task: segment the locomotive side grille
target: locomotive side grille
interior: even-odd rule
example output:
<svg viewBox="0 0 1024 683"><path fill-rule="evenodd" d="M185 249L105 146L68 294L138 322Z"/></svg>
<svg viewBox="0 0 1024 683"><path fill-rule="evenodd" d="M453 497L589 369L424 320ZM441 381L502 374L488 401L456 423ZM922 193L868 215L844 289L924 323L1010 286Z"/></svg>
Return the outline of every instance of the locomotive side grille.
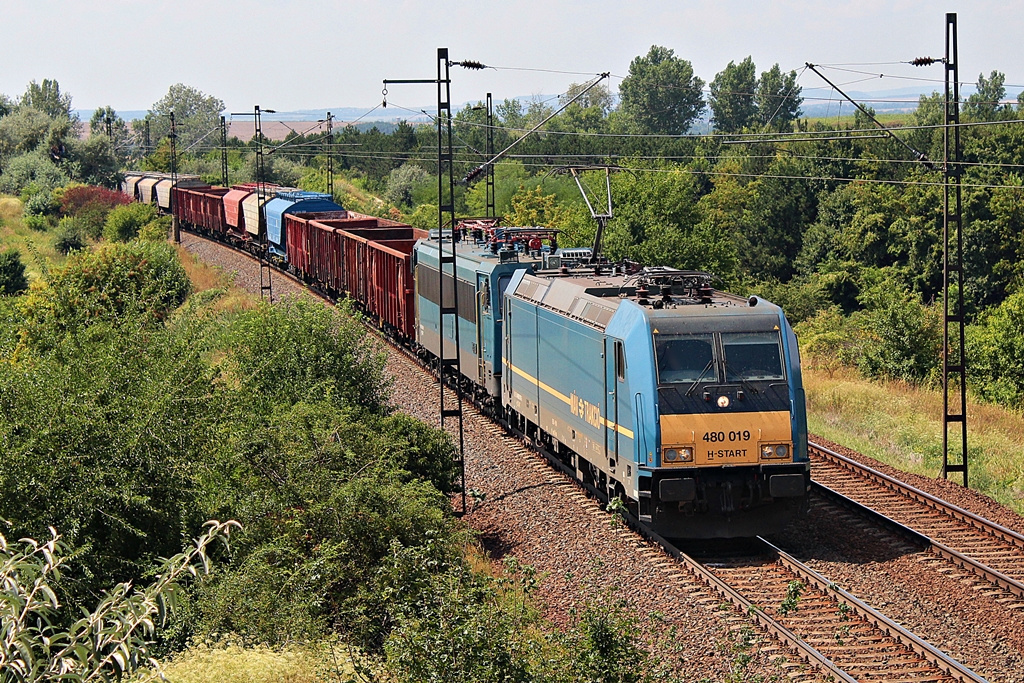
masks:
<svg viewBox="0 0 1024 683"><path fill-rule="evenodd" d="M435 304L440 305L437 270L420 262L416 267L417 290L422 297ZM458 316L463 319L475 324L477 323L476 296L474 286L470 283L458 279ZM444 274L445 300L450 302L453 297L451 286L453 279L452 275Z"/></svg>

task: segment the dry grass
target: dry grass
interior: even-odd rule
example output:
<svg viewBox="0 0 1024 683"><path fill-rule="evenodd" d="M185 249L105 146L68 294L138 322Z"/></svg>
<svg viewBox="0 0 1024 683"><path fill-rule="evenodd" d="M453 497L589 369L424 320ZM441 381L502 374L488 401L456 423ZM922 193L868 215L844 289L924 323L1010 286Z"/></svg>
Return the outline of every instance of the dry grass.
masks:
<svg viewBox="0 0 1024 683"><path fill-rule="evenodd" d="M224 646L203 646L190 649L176 656L164 666L164 672L169 683L316 683L331 681L347 680L353 671L343 663L347 656L342 650L333 649L328 646L308 647L291 646L283 649L272 649L265 647L247 647L231 644Z"/></svg>
<svg viewBox="0 0 1024 683"><path fill-rule="evenodd" d="M0 197L0 221L6 222L15 219L20 219L22 212L22 203L19 199L11 197Z"/></svg>
<svg viewBox="0 0 1024 683"><path fill-rule="evenodd" d="M808 402L808 416L811 431L828 439L855 449L902 470L933 477L940 475L942 462L942 391L894 382L870 382L861 378L853 370L840 370L831 379L826 373L804 370L805 386ZM971 487L1024 514L1024 417L1019 413L990 405L968 401L968 461ZM959 457L959 428L955 425L950 429L951 453Z"/></svg>
<svg viewBox="0 0 1024 683"><path fill-rule="evenodd" d="M13 248L20 252L30 283L41 278L47 268L64 262L65 256L57 252L54 247L55 235L53 231L39 232L26 227L22 220L22 203L18 199L10 197L0 197L0 249Z"/></svg>
<svg viewBox="0 0 1024 683"><path fill-rule="evenodd" d="M235 312L255 308L258 304L258 299L232 284L232 276L219 268L213 267L202 261L179 245L178 250L179 258L192 284L194 293L209 292L215 297L210 305L211 311L215 313L228 312Z"/></svg>

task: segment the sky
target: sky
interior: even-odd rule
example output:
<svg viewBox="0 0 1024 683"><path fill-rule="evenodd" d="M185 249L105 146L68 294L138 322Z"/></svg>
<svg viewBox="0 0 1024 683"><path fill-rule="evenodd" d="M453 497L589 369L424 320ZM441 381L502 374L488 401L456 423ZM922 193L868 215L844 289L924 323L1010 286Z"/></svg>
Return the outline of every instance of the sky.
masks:
<svg viewBox="0 0 1024 683"><path fill-rule="evenodd" d="M692 62L696 74L708 82L729 63L751 56L760 72L777 63L785 70L796 70L807 101L830 94L819 77L803 68L806 62L833 66L823 73L846 90L875 91L912 87L942 89L942 66L919 68L900 63L921 56L942 57L945 50L945 12L958 12L960 80L971 82L995 69L1005 73L1009 99L1024 89L1024 14L1019 3L1000 0L856 0L852 1L754 0L375 0L248 0L244 3L216 0L3 0L0 16L0 92L16 99L31 80L57 79L63 92L72 94L74 108L88 110L108 105L119 111L148 109L179 81L225 101L227 113L252 111L254 105L283 111L380 105L383 79L434 79L437 71L437 47L448 47L451 61L474 60L494 67L482 71L452 70L452 103L480 100L490 91L497 103L507 97L557 95L601 72L611 72L610 88L615 93L632 60L657 44ZM431 85L392 85L387 98L392 112L432 105L437 97Z"/></svg>

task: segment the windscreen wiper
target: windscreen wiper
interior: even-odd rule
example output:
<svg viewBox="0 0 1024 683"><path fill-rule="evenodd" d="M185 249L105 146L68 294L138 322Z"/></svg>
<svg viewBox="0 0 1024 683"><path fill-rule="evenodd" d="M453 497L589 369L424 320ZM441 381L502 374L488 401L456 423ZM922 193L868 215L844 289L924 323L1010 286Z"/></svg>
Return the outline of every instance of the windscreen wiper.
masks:
<svg viewBox="0 0 1024 683"><path fill-rule="evenodd" d="M752 384L751 384L749 379L742 375L737 375L737 381L748 391L753 394L759 393L758 389ZM727 362L724 358L722 362L724 372L727 382L729 381L729 376L727 366Z"/></svg>
<svg viewBox="0 0 1024 683"><path fill-rule="evenodd" d="M696 380L693 382L685 393L686 396L690 396L692 392L696 387L703 379L708 370L714 365L715 359L713 358L708 361L708 362Z"/></svg>

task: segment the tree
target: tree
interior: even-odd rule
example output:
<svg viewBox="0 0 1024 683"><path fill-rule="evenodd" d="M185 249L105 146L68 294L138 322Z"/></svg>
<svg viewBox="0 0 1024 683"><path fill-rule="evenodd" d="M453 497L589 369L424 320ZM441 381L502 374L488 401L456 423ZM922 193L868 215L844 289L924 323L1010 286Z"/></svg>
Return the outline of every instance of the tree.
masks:
<svg viewBox="0 0 1024 683"><path fill-rule="evenodd" d="M411 206L413 202L413 193L416 188L432 181L432 176L420 166L414 163L406 163L389 173L385 194L385 198L395 206Z"/></svg>
<svg viewBox="0 0 1024 683"><path fill-rule="evenodd" d="M843 316L838 306L832 306L819 312L813 317L798 324L797 333L801 343L801 353L805 356L808 367L824 370L831 379L837 369L845 365L853 364L856 360L853 354L855 349L855 334L849 327L848 319Z"/></svg>
<svg viewBox="0 0 1024 683"><path fill-rule="evenodd" d="M104 135L95 135L85 140L72 141L70 157L73 162L74 167L72 175L77 179L90 185L97 185L112 189L117 188L122 178L120 171L124 154L115 150L114 143Z"/></svg>
<svg viewBox="0 0 1024 683"><path fill-rule="evenodd" d="M170 131L170 114L174 112L177 136L177 149L183 151L219 125L219 117L224 108L223 100L209 96L195 88L179 83L170 87L168 93L153 105L146 115L146 120L150 122L151 139L155 142L165 137Z"/></svg>
<svg viewBox="0 0 1024 683"><path fill-rule="evenodd" d="M20 257L20 252L12 248L0 252L0 295L16 295L25 291L28 286L24 265Z"/></svg>
<svg viewBox="0 0 1024 683"><path fill-rule="evenodd" d="M879 281L862 293L860 299L866 309L855 314L853 320L863 330L858 364L865 377L902 380L914 383L926 380L937 371L941 352L942 340L941 311L939 305L925 306L919 296L911 292L901 283L892 279L885 271L878 271Z"/></svg>
<svg viewBox="0 0 1024 683"><path fill-rule="evenodd" d="M37 109L54 118L61 118L72 119L71 107L72 101L70 94L61 93L59 84L56 80L44 79L41 84L31 81L21 99L21 106Z"/></svg>
<svg viewBox="0 0 1024 683"><path fill-rule="evenodd" d="M509 225L518 226L549 226L558 222L561 216L561 210L556 201L556 194L545 195L541 185L538 184L532 191L521 184L518 191L510 200L512 212L507 221Z"/></svg>
<svg viewBox="0 0 1024 683"><path fill-rule="evenodd" d="M802 90L796 83L796 73L792 71L783 75L777 62L771 69L762 73L757 85L756 97L757 121L762 127L774 130L789 130L793 122L801 116L800 107L803 101L801 94Z"/></svg>
<svg viewBox="0 0 1024 683"><path fill-rule="evenodd" d="M13 158L5 164L3 173L0 177L0 192L11 194L17 194L23 191L28 186L33 185L36 190L51 191L56 188L67 184L70 178L62 169L54 164L41 149L23 154Z"/></svg>
<svg viewBox="0 0 1024 683"><path fill-rule="evenodd" d="M989 310L976 324L967 327L967 346L968 356L971 360L970 372L971 388L986 400L1017 408L1024 406L1024 292L1019 292L1010 296L1000 305Z"/></svg>
<svg viewBox="0 0 1024 683"><path fill-rule="evenodd" d="M731 60L723 71L719 72L710 84L709 104L713 114L712 119L716 130L724 132L737 132L751 125L759 111L755 100L756 80L755 66L750 55L737 65Z"/></svg>
<svg viewBox="0 0 1024 683"><path fill-rule="evenodd" d="M1006 110L1010 107L1000 104L1007 94L1004 85L1006 75L994 69L987 79L983 73L979 74L976 93L970 96L964 104L964 116L983 121L989 121L997 119L999 114Z"/></svg>
<svg viewBox="0 0 1024 683"><path fill-rule="evenodd" d="M32 108L19 108L18 110L0 120L0 161L5 161L11 157L33 151L47 140L51 129L55 126L53 119L40 110Z"/></svg>
<svg viewBox="0 0 1024 683"><path fill-rule="evenodd" d="M583 109L596 108L603 117L613 108L614 99L608 87L602 84L598 84L593 87L571 105ZM572 83L564 95L559 98L560 105L563 105L579 95L587 86L584 84Z"/></svg>
<svg viewBox="0 0 1024 683"><path fill-rule="evenodd" d="M694 74L691 63L676 56L673 50L653 45L645 57L637 57L631 62L629 73L620 85L621 107L638 132L658 134L681 134L686 132L705 107L702 92L704 82Z"/></svg>
<svg viewBox="0 0 1024 683"><path fill-rule="evenodd" d="M95 110L90 120L90 136L106 136L109 140L113 151L119 159L125 159L128 153L130 132L127 123L116 112L110 105Z"/></svg>
<svg viewBox="0 0 1024 683"><path fill-rule="evenodd" d="M707 270L727 279L735 274L736 259L727 228L701 222L697 206L695 176L677 168L664 168L653 172L619 173L612 178L615 217L609 222L605 238L605 253L613 259L626 258L647 265L661 265L685 269Z"/></svg>

